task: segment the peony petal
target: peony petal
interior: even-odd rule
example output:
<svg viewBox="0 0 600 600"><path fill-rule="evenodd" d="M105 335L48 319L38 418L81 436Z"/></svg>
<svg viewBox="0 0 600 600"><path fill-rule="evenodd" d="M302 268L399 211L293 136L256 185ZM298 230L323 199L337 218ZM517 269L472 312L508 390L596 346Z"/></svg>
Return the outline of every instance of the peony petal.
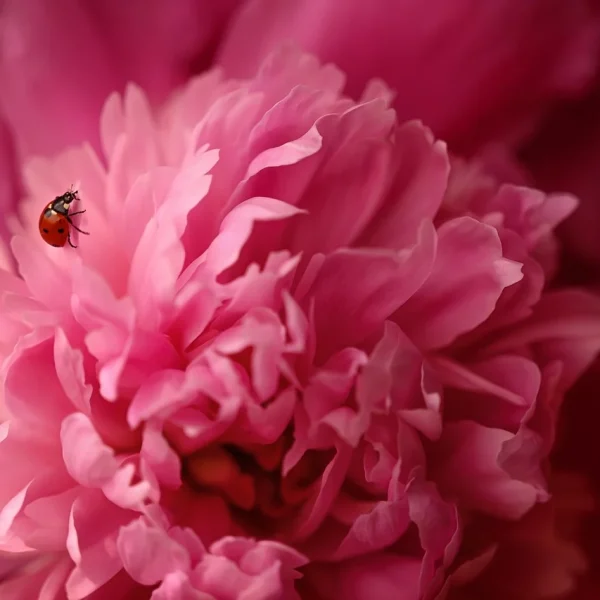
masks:
<svg viewBox="0 0 600 600"><path fill-rule="evenodd" d="M47 435L51 439L58 435L63 418L75 409L65 394L54 365L54 357L52 331L42 329L22 337L15 347L12 354L3 364L4 386L4 400L11 415L36 430L38 435Z"/></svg>
<svg viewBox="0 0 600 600"><path fill-rule="evenodd" d="M450 166L445 144L439 141L434 141L433 134L419 122L411 121L400 126L396 132L396 154L394 158L394 178L387 192L387 196L376 217L359 238L358 244L367 246L399 249L415 244L421 222L434 218L439 209L446 191Z"/></svg>
<svg viewBox="0 0 600 600"><path fill-rule="evenodd" d="M130 519L129 515L109 503L100 492L94 490L82 493L72 506L67 543L67 549L76 566L71 573L66 583L65 589L69 600L81 600L100 588L122 569L122 563L116 551L116 538L119 527Z"/></svg>
<svg viewBox="0 0 600 600"><path fill-rule="evenodd" d="M211 387L211 374L206 365L199 362L190 366L187 371L171 369L156 372L139 388L130 405L127 417L129 425L133 428L137 427L141 422L154 416L165 417L175 412L180 408L189 404L202 392L209 394L215 389Z"/></svg>
<svg viewBox="0 0 600 600"><path fill-rule="evenodd" d="M336 561L342 561L360 555L375 553L382 550L398 541L406 531L410 523L407 502L405 498L400 500L378 502L358 515L352 523L347 533L339 545L329 556Z"/></svg>
<svg viewBox="0 0 600 600"><path fill-rule="evenodd" d="M146 226L132 259L128 290L136 306L139 320L150 329L159 328L163 319L161 314L172 303L178 277L184 264L185 254L181 239L186 225L188 213L204 198L210 186L211 176L207 174L217 162L219 154L215 151L199 153L176 177L163 203L157 208L156 213Z"/></svg>
<svg viewBox="0 0 600 600"><path fill-rule="evenodd" d="M34 562L29 567L15 574L6 581L2 582L2 600L29 600L33 597L39 600L67 600L64 591L65 580L72 565L69 560L64 558L45 561Z"/></svg>
<svg viewBox="0 0 600 600"><path fill-rule="evenodd" d="M167 574L164 578L160 586L152 592L151 600L212 600L213 596L197 590L192 584L187 574L180 572L173 572Z"/></svg>
<svg viewBox="0 0 600 600"><path fill-rule="evenodd" d="M319 357L327 356L347 345L360 342L377 331L383 322L410 298L422 284L429 274L434 256L435 234L429 226L423 224L418 242L414 247L397 253L383 250L339 250L327 256L308 295L315 298L315 324L319 337ZM357 280L362 282L360 288L354 285Z"/></svg>
<svg viewBox="0 0 600 600"><path fill-rule="evenodd" d="M453 496L464 506L485 512L493 516L506 519L519 519L537 502L547 499L547 493L538 487L538 482L534 480L531 471L537 469L537 461L527 453L521 453L522 460L527 460L530 468L529 472L532 479L525 481L516 480L501 468L500 456L505 444L515 436L507 431L487 428L474 422L462 421L446 424L440 443L434 476L444 493ZM527 448L520 448L521 452Z"/></svg>
<svg viewBox="0 0 600 600"><path fill-rule="evenodd" d="M60 313L70 311L70 301L72 285L66 272L61 265L51 259L37 241L18 236L12 238L11 247L18 264L18 269L32 295L45 306Z"/></svg>
<svg viewBox="0 0 600 600"><path fill-rule="evenodd" d="M251 234L255 222L262 221L275 221L292 217L304 213L302 210L272 198L257 197L246 201L232 210L223 221L220 232L207 251L206 260L208 267L216 274L221 273L236 263L244 246Z"/></svg>
<svg viewBox="0 0 600 600"><path fill-rule="evenodd" d="M65 393L76 409L89 413L90 409L90 400L92 392L92 386L86 383L83 361L83 354L71 346L63 330L57 328L54 341L54 358L57 374Z"/></svg>
<svg viewBox="0 0 600 600"><path fill-rule="evenodd" d="M521 279L520 265L502 258L502 248L496 230L473 219L465 217L445 223L439 230L439 242L435 263L429 278L420 290L403 306L394 319L419 347L426 349L442 347L450 343L459 335L468 331L481 323L491 314L502 291Z"/></svg>
<svg viewBox="0 0 600 600"><path fill-rule="evenodd" d="M117 543L117 547L125 568L133 579L144 585L153 585L159 582L167 575L172 572L183 571L189 571L191 567L190 557L184 547L170 538L167 533L156 528L148 526L141 518L120 529Z"/></svg>
<svg viewBox="0 0 600 600"><path fill-rule="evenodd" d="M64 419L61 428L61 439L63 447L63 455L66 467L70 474L77 482L86 487L101 487L110 481L118 469L118 462L115 458L114 451L103 443L89 418L81 413L74 413Z"/></svg>
<svg viewBox="0 0 600 600"><path fill-rule="evenodd" d="M164 485L175 488L181 487L181 463L179 457L169 445L162 433L157 427L147 424L144 431L141 453L142 458L146 461L160 482Z"/></svg>
<svg viewBox="0 0 600 600"><path fill-rule="evenodd" d="M393 159L393 148L388 137L394 124L394 116L384 100L377 99L352 107L337 117L332 116L321 119L317 125L323 139L323 145L321 162L297 204L308 212L306 218L293 222L286 233L286 240L292 253L305 252L310 255L320 252L329 252L338 248L353 245L366 225L378 211L388 187L390 170Z"/></svg>

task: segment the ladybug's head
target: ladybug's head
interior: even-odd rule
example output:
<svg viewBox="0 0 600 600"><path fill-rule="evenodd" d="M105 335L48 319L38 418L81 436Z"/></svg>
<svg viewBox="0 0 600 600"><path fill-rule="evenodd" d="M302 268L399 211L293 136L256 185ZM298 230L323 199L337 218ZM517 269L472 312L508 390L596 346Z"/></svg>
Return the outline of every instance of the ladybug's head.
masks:
<svg viewBox="0 0 600 600"><path fill-rule="evenodd" d="M78 192L71 189L63 194L62 196L58 196L54 201L60 201L66 206L70 205L74 200L79 200Z"/></svg>

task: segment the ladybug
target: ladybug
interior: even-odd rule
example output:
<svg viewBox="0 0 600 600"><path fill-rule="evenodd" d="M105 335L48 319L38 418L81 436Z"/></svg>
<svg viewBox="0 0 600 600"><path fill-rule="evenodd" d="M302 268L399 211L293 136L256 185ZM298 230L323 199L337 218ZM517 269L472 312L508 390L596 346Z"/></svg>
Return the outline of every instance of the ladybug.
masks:
<svg viewBox="0 0 600 600"><path fill-rule="evenodd" d="M64 247L67 240L72 248L78 247L71 242L70 231L71 226L82 234L89 235L89 233L82 230L73 223L72 217L86 212L85 210L74 212L69 212L71 203L75 200L79 201L78 192L70 190L62 195L57 197L45 207L40 216L39 223L39 229L41 237L45 242L54 247Z"/></svg>

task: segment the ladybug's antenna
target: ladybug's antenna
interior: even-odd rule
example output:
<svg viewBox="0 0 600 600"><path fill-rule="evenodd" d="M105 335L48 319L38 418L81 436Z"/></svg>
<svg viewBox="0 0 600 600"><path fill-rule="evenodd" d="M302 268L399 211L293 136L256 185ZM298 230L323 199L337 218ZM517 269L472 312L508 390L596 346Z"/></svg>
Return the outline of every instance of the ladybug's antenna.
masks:
<svg viewBox="0 0 600 600"><path fill-rule="evenodd" d="M72 199L80 200L80 198L78 196L78 190L74 190L74 184L72 184L69 190L69 194L74 198Z"/></svg>

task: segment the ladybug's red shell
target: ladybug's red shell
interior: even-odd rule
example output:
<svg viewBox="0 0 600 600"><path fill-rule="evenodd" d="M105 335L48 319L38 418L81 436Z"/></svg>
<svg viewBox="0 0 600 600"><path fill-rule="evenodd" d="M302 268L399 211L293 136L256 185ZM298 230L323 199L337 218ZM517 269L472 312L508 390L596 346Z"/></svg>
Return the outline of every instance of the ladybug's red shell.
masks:
<svg viewBox="0 0 600 600"><path fill-rule="evenodd" d="M85 235L89 235L89 233L81 229L73 222L72 217L87 212L83 210L70 212L71 205L73 201L80 200L76 192L71 190L57 197L45 207L40 216L39 223L39 231L42 238L47 244L56 247L63 247L68 242L72 248L76 248L71 239L70 232L72 228Z"/></svg>
<svg viewBox="0 0 600 600"><path fill-rule="evenodd" d="M69 236L70 224L65 216L55 211L52 203L50 203L41 214L39 222L39 228L40 234L44 241L50 245L56 247L63 247L67 242Z"/></svg>

